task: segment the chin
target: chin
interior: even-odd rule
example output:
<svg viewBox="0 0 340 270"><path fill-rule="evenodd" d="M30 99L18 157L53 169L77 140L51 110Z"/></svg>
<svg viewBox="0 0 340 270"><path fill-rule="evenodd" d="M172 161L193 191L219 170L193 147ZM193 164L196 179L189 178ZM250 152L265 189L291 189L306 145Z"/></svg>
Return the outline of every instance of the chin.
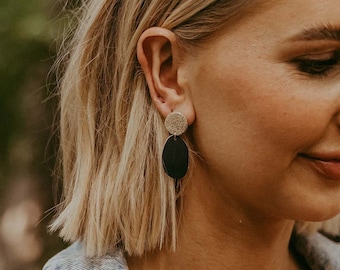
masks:
<svg viewBox="0 0 340 270"><path fill-rule="evenodd" d="M340 213L340 206L338 205L335 206L334 204L330 205L314 205L314 207L312 207L313 203L307 207L303 207L298 215L299 217L294 219L297 220L311 222L321 222L326 221L335 217L339 215Z"/></svg>
<svg viewBox="0 0 340 270"><path fill-rule="evenodd" d="M321 231L331 236L336 236L340 235L340 214L326 220L321 220L317 222L296 221L295 225L295 229L297 233L312 233L317 231Z"/></svg>
<svg viewBox="0 0 340 270"><path fill-rule="evenodd" d="M290 191L290 201L286 200L286 205L290 207L295 215L293 219L302 221L321 222L332 218L340 214L340 186L338 182L318 177L318 175L312 174L311 175L309 170L307 176L306 173L297 175L297 177L293 179L296 185L292 184L293 187Z"/></svg>

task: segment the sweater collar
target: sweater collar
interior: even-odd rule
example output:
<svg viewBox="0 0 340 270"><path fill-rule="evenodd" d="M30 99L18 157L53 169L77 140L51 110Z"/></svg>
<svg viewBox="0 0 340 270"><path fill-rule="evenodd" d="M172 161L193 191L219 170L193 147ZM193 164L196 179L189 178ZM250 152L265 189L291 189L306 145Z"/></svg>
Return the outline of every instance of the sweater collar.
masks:
<svg viewBox="0 0 340 270"><path fill-rule="evenodd" d="M328 270L340 270L340 244L328 238L324 235L318 232L311 234L299 234L293 233L291 241L291 245L294 250L303 257L306 263L310 269L315 270L327 269Z"/></svg>

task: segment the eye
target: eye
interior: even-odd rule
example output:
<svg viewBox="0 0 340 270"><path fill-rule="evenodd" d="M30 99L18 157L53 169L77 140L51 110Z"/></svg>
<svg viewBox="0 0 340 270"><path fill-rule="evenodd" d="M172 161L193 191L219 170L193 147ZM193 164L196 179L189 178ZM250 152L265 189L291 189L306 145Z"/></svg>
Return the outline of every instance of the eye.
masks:
<svg viewBox="0 0 340 270"><path fill-rule="evenodd" d="M319 77L323 77L328 75L328 71L329 73L333 68L339 64L340 58L340 53L336 51L331 55L324 58L315 57L311 56L307 56L300 58L294 59L292 62L297 66L298 70L309 75Z"/></svg>

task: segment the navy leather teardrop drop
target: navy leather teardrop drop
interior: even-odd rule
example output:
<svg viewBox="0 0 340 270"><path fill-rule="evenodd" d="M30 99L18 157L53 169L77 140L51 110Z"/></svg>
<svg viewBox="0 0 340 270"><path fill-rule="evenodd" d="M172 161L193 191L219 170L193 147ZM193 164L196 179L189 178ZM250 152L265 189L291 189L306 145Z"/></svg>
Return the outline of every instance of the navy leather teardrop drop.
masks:
<svg viewBox="0 0 340 270"><path fill-rule="evenodd" d="M184 177L187 171L188 167L188 148L186 144L181 137L173 135L167 139L164 147L162 157L163 163L163 167L166 173L171 177L175 179L179 179Z"/></svg>

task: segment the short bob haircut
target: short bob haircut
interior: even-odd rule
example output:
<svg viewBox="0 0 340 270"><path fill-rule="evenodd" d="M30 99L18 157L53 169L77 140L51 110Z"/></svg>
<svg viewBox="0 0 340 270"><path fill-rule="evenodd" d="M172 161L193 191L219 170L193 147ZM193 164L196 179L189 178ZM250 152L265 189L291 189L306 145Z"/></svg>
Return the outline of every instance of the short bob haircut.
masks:
<svg viewBox="0 0 340 270"><path fill-rule="evenodd" d="M136 56L137 43L143 31L152 26L159 26L173 31L176 35L180 45L187 53L203 44L213 33L230 21L257 11L252 5L257 1L251 0L96 0L83 0L81 6L77 24L60 60L62 73L59 83L60 93L60 151L63 175L63 191L62 200L57 209L57 215L51 227L52 231L59 230L62 238L67 241L82 241L87 256L99 256L109 251L120 249L129 254L139 256L148 251L166 246L174 249L176 245L176 235L180 205L178 201L182 191L176 192L173 181L163 171L161 160L161 153L167 134L160 115L152 103L145 78ZM340 221L334 220L322 223L301 223L299 229L303 231L322 228L338 234ZM192 160L193 150L190 154Z"/></svg>

